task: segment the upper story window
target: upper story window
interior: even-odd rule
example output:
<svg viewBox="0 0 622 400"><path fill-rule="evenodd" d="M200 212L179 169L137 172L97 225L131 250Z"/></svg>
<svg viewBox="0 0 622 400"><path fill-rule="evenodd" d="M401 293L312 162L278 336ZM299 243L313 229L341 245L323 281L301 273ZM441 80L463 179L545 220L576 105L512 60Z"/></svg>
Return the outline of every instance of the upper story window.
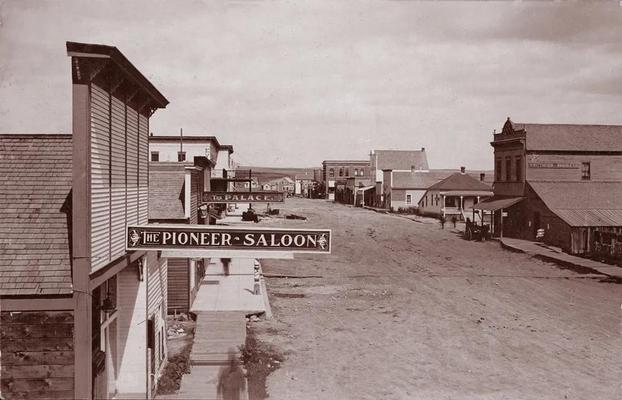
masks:
<svg viewBox="0 0 622 400"><path fill-rule="evenodd" d="M342 166L339 170L339 176L342 177L344 173L344 169Z"/></svg>
<svg viewBox="0 0 622 400"><path fill-rule="evenodd" d="M330 168L329 171L329 177L333 177L335 176L335 172L333 168Z"/></svg>
<svg viewBox="0 0 622 400"><path fill-rule="evenodd" d="M408 194L407 196L406 194L406 204L411 204L412 200L412 195Z"/></svg>
<svg viewBox="0 0 622 400"><path fill-rule="evenodd" d="M583 162L581 168L582 180L590 180L591 178L591 173L590 162Z"/></svg>
<svg viewBox="0 0 622 400"><path fill-rule="evenodd" d="M159 152L157 151L152 151L151 154L151 161L156 162L160 161L159 160Z"/></svg>
<svg viewBox="0 0 622 400"><path fill-rule="evenodd" d="M359 172L358 168L355 168L354 171L354 176L358 176Z"/></svg>
<svg viewBox="0 0 622 400"><path fill-rule="evenodd" d="M519 155L515 160L515 175L517 183L522 181L522 159Z"/></svg>
<svg viewBox="0 0 622 400"><path fill-rule="evenodd" d="M502 161L500 158L496 160L495 171L495 181L501 181L502 173Z"/></svg>
<svg viewBox="0 0 622 400"><path fill-rule="evenodd" d="M180 151L178 153L178 162L181 162L186 161L186 152Z"/></svg>
<svg viewBox="0 0 622 400"><path fill-rule="evenodd" d="M345 171L345 175L346 177L349 176L349 168L346 168Z"/></svg>
<svg viewBox="0 0 622 400"><path fill-rule="evenodd" d="M511 181L511 176L512 178L511 171L511 159L510 157L506 157L505 181Z"/></svg>

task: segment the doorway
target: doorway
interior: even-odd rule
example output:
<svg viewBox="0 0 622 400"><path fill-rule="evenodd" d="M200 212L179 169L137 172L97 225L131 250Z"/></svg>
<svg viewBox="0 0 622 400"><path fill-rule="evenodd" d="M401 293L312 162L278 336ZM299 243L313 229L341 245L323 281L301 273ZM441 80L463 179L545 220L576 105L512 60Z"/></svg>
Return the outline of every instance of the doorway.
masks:
<svg viewBox="0 0 622 400"><path fill-rule="evenodd" d="M537 232L541 227L541 217L539 212L534 212L533 219L534 219L533 228L533 237L536 238Z"/></svg>

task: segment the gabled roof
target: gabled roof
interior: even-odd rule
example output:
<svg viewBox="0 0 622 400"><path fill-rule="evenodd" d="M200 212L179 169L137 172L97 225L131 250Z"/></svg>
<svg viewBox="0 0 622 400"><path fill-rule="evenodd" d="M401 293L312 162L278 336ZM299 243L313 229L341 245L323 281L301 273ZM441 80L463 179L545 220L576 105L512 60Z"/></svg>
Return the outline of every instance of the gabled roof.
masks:
<svg viewBox="0 0 622 400"><path fill-rule="evenodd" d="M153 220L186 219L184 209L184 193L185 167L193 165L189 163L159 162L151 162L149 170L149 212L148 219Z"/></svg>
<svg viewBox="0 0 622 400"><path fill-rule="evenodd" d="M580 182L528 182L528 184L552 212L556 214L571 226L622 226L622 182L594 182L590 181Z"/></svg>
<svg viewBox="0 0 622 400"><path fill-rule="evenodd" d="M71 242L72 135L44 135L0 135L0 219L2 226L0 237L0 295L35 295L70 294L72 289L70 247Z"/></svg>
<svg viewBox="0 0 622 400"><path fill-rule="evenodd" d="M443 170L437 171L432 170L432 171L423 172L425 171L418 172L402 171L393 172L392 188L397 189L427 190L431 186L439 182L448 176L448 172Z"/></svg>
<svg viewBox="0 0 622 400"><path fill-rule="evenodd" d="M414 172L406 171L392 171L393 177L392 187L396 189L426 190L441 181L456 173L456 169L434 169L427 171L418 171ZM488 182L492 182L493 176L493 171L483 171L475 170L473 171L468 171L466 175L474 179L478 180L481 173L485 174L484 185ZM487 184L487 189L484 190L491 190Z"/></svg>
<svg viewBox="0 0 622 400"><path fill-rule="evenodd" d="M376 160L376 169L379 170L387 169L398 170L411 170L413 166L418 170L428 170L429 168L425 150L374 150L374 156Z"/></svg>
<svg viewBox="0 0 622 400"><path fill-rule="evenodd" d="M515 133L520 133L524 131L526 139L526 150L531 151L601 151L605 152L618 151L622 151L622 126L616 125L591 125L569 124L549 124L515 123L510 121L511 126Z"/></svg>
<svg viewBox="0 0 622 400"><path fill-rule="evenodd" d="M429 190L442 190L453 191L457 190L464 191L490 191L492 187L474 178L467 174L458 173L454 173L441 181L429 187Z"/></svg>

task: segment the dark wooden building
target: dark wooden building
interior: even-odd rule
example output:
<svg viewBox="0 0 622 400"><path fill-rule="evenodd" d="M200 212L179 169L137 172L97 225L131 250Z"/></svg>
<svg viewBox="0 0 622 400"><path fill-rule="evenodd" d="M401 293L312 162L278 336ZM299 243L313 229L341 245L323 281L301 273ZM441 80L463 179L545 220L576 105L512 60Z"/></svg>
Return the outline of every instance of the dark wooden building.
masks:
<svg viewBox="0 0 622 400"><path fill-rule="evenodd" d="M475 207L495 212L495 234L534 240L539 229L544 229L544 241L574 254L589 254L604 249L611 253L618 251L622 242L622 196L622 126L600 125L541 124L514 123L508 118L501 132L494 134L491 144L494 149L495 170L494 197Z"/></svg>

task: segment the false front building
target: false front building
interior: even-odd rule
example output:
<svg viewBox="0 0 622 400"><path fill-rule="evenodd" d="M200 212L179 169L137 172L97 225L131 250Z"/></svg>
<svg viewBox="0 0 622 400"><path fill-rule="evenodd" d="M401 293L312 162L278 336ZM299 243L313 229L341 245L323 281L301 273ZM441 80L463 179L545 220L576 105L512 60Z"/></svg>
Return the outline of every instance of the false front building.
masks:
<svg viewBox="0 0 622 400"><path fill-rule="evenodd" d="M494 197L475 206L476 209L494 211L494 234L525 239L534 240L539 230L544 230L544 241L575 254L588 254L600 251L622 255L622 126L596 125L541 124L513 123L508 117L501 132L493 134L493 142L495 166Z"/></svg>
<svg viewBox="0 0 622 400"><path fill-rule="evenodd" d="M369 181L370 177L370 166L369 161L363 160L326 160L322 162L323 179L325 186L325 198L331 200L336 200L337 197L342 197L345 190L348 177L353 177L359 180Z"/></svg>
<svg viewBox="0 0 622 400"><path fill-rule="evenodd" d="M161 371L166 361L165 295L166 265L156 252L126 251L126 224L147 224L149 165L148 138L150 116L158 109L166 106L169 102L115 47L67 42L67 51L71 59L73 103L73 135L1 135L0 140L0 174L3 180L3 201L0 214L8 239L0 248L0 295L2 338L0 343L1 393L3 398L73 398L152 397Z"/></svg>

